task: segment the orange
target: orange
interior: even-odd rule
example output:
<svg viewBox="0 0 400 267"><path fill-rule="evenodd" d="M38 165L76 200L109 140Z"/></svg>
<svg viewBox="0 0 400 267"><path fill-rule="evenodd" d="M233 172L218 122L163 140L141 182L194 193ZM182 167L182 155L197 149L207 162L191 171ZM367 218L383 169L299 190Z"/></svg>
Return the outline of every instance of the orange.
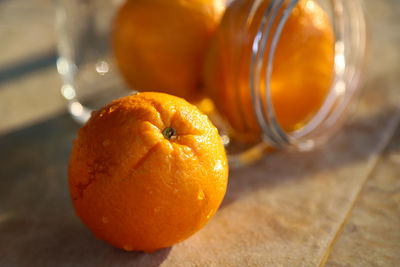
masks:
<svg viewBox="0 0 400 267"><path fill-rule="evenodd" d="M322 8L313 0L300 0L291 13L284 27L276 49L270 83L272 104L278 121L281 127L288 132L296 130L305 125L317 112L325 100L330 90L334 75L334 33L328 17ZM245 141L255 141L259 136L260 130L254 114L250 93L250 65L253 42L265 11L271 1L264 0L256 10L252 19L248 19L248 15L254 6L254 0L237 0L227 9L207 54L204 70L205 87L208 94L214 101L220 112L226 117L238 137ZM263 59L262 74L260 85L261 95L265 98L265 75L266 63L271 42L267 41L265 55ZM272 33L276 32L277 24L276 19L272 25ZM278 16L282 15L281 11Z"/></svg>
<svg viewBox="0 0 400 267"><path fill-rule="evenodd" d="M116 247L129 251L133 250L151 252L157 249L168 247L187 238L205 225L218 209L226 190L228 174L228 167L225 151L217 130L205 115L201 114L196 107L182 99L161 93L141 93L118 99L93 114L85 126L80 129L73 145L69 165L69 187L76 213L82 221L97 237Z"/></svg>
<svg viewBox="0 0 400 267"><path fill-rule="evenodd" d="M203 86L201 77L203 61L206 49L212 36L215 32L225 8L225 0L128 0L119 10L115 19L112 40L113 49L117 64L122 75L131 88L140 91L159 91L171 94L191 100L199 100Z"/></svg>

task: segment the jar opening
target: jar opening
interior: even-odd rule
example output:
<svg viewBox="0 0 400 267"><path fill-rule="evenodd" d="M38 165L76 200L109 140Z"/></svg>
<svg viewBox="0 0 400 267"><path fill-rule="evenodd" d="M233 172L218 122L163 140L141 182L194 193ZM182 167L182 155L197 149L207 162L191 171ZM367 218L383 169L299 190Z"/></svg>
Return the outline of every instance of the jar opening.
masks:
<svg viewBox="0 0 400 267"><path fill-rule="evenodd" d="M347 112L349 104L358 91L361 72L363 67L366 41L366 29L361 4L358 0L354 1L337 0L325 1L319 1L329 15L334 34L334 48L333 77L330 88L322 104L315 114L301 127L292 131L285 130L277 118L271 95L271 77L274 66L273 64L276 51L283 30L292 12L300 0L280 1L271 1L266 8L252 43L249 80L251 99L256 119L261 129L261 136L263 141L275 147L288 147L300 150L308 150L325 141L342 125L344 116Z"/></svg>

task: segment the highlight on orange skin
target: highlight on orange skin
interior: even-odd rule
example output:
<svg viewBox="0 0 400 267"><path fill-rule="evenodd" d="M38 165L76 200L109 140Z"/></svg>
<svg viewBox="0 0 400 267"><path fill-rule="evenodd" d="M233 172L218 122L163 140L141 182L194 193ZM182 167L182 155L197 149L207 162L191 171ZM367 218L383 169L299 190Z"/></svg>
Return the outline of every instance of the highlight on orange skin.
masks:
<svg viewBox="0 0 400 267"><path fill-rule="evenodd" d="M293 131L300 128L308 122L320 108L330 90L334 75L334 46L335 38L328 16L320 6L313 0L300 0L291 13L284 27L278 43L274 57L270 85L272 102L278 122L285 131ZM252 45L263 15L270 1L263 1L254 14L253 20L248 20L248 15L253 6L254 0L236 0L226 11L216 35L213 39L207 54L204 70L205 87L208 94L214 101L220 112L227 118L235 133L243 141L255 141L259 136L260 130L254 114L253 107L250 96L249 75ZM265 75L261 75L260 84L261 95L265 99ZM266 53L261 73L265 73L266 64L268 53ZM277 25L276 20L272 26L271 32L275 32ZM270 46L268 42L266 52Z"/></svg>
<svg viewBox="0 0 400 267"><path fill-rule="evenodd" d="M123 78L132 89L140 91L159 91L175 95L193 101L199 100L202 95L203 84L201 76L204 56L210 40L216 30L225 9L225 0L127 0L118 11L114 21L112 37L112 46L116 61Z"/></svg>
<svg viewBox="0 0 400 267"><path fill-rule="evenodd" d="M118 99L93 114L90 120L80 129L72 149L69 165L69 186L71 196L76 213L82 221L97 237L116 247L129 251L133 250L151 252L157 249L168 247L189 237L205 225L217 211L226 191L228 172L228 167L225 151L217 130L211 123L206 116L200 113L197 108L180 98L160 93L139 93L139 94Z"/></svg>

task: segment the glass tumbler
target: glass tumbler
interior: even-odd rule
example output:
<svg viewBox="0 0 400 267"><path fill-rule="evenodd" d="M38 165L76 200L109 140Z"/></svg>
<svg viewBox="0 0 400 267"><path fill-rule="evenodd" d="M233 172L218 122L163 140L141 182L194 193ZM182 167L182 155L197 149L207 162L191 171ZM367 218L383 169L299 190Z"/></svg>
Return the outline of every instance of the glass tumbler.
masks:
<svg viewBox="0 0 400 267"><path fill-rule="evenodd" d="M67 100L68 110L72 117L79 123L85 123L90 117L92 111L101 107L116 98L130 94L132 91L127 87L119 74L111 52L110 37L110 33L114 14L123 1L89 0L56 0L56 24L58 36L58 50L57 69L62 78L63 83L61 89L62 96Z"/></svg>

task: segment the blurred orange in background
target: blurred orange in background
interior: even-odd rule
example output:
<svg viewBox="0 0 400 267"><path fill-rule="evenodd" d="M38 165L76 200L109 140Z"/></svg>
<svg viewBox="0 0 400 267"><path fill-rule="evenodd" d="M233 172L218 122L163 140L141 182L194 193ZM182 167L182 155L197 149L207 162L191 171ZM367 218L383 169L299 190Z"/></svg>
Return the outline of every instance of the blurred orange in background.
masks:
<svg viewBox="0 0 400 267"><path fill-rule="evenodd" d="M140 91L159 91L175 95L190 100L200 99L202 84L201 73L204 55L210 39L215 32L225 8L225 0L172 0L168 1L162 0L129 0L119 9L114 22L114 30L112 36L113 51L121 74L132 89Z"/></svg>

